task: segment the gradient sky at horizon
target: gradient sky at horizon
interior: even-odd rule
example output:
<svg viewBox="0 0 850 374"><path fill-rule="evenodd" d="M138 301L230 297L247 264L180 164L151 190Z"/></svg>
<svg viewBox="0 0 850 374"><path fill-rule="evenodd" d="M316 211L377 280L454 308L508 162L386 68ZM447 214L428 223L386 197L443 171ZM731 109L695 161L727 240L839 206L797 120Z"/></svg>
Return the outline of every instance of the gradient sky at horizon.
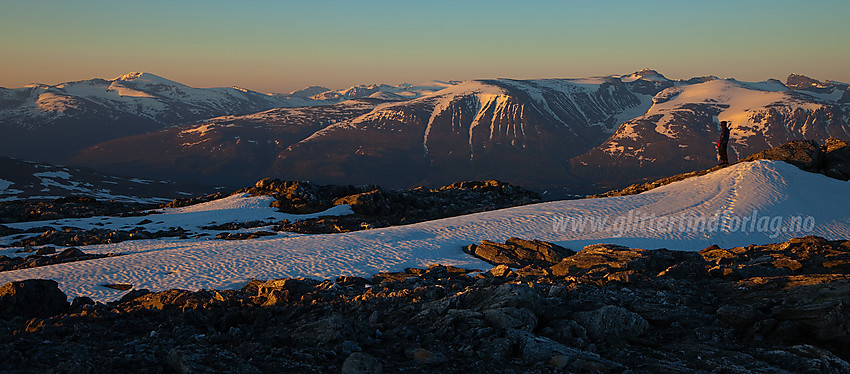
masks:
<svg viewBox="0 0 850 374"><path fill-rule="evenodd" d="M0 87L14 88L35 82L51 84L93 78L111 78L133 71L147 71L194 87L239 86L263 92L288 92L314 84L336 89L358 84L461 80L502 77L517 78L581 77L630 73L648 66L673 79L709 75L755 81L777 78L784 81L789 73L801 73L817 79L850 82L850 50L846 44L850 31L850 0L817 0L810 2L783 0L747 0L699 2L663 0L631 1L499 1L257 1L247 2L186 0L182 1L18 1L0 0Z"/></svg>

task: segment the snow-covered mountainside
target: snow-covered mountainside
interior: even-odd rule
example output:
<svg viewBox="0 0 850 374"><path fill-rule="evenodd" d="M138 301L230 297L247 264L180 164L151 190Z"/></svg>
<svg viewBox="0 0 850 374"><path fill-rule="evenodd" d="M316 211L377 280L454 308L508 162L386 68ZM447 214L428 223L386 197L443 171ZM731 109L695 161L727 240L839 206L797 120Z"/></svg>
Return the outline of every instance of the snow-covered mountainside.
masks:
<svg viewBox="0 0 850 374"><path fill-rule="evenodd" d="M131 170L135 175L188 181L203 181L211 184L232 185L250 183L263 177L266 171L279 152L323 129L336 123L367 113L386 100L362 98L329 105L292 108L279 108L248 115L217 117L189 125L168 128L161 131L108 141L81 151L67 162L117 173ZM284 173L283 178L294 179L289 175Z"/></svg>
<svg viewBox="0 0 850 374"><path fill-rule="evenodd" d="M331 126L281 152L269 172L272 176L288 173L307 179L325 182L372 183L387 185L443 184L458 180L481 179L500 179L523 185L569 182L568 168L570 158L603 141L620 122L646 111L656 84L642 80L626 83L612 76L590 79L511 80L507 79L468 81L426 97L400 103L383 105L369 113Z"/></svg>
<svg viewBox="0 0 850 374"><path fill-rule="evenodd" d="M366 275L437 263L467 267L488 268L486 264L464 253L460 247L483 240L503 241L512 236L549 241L576 250L593 243L615 243L637 248L659 248L699 250L714 244L729 247L781 242L794 237L814 235L837 239L850 237L850 222L845 207L834 202L845 200L850 188L848 183L801 170L783 162L765 160L737 164L706 175L677 182L638 195L593 199L549 202L401 226L339 234L317 235L280 234L247 241L216 240L209 238L141 240L82 248L91 253L119 252L126 255L0 273L0 283L23 279L44 278L58 280L61 289L71 296L89 296L101 300L114 300L122 292L100 286L109 283L124 283L153 290L239 288L251 278L266 279L297 276L331 278L342 275ZM85 226L95 222L131 226L145 217L136 217L129 223L116 218L17 223L9 226L20 228L49 225ZM232 201L210 203L203 219L223 223L240 218L209 212L214 206L233 207ZM183 215L160 214L150 217L152 224L167 225ZM245 207L262 210L261 202L251 202L236 194L228 199L241 201ZM278 214L268 210L253 217ZM2 254L14 255L14 247Z"/></svg>
<svg viewBox="0 0 850 374"><path fill-rule="evenodd" d="M738 81L731 79L715 79L695 84L679 85L668 88L655 95L647 112L622 124L611 137L599 146L572 160L572 170L577 175L605 186L616 186L642 178L650 179L672 175L681 172L704 169L716 164L715 142L719 136L718 121L729 121L731 132L729 152L731 160L741 159L758 152L797 139L812 139L822 141L830 137L850 139L850 109L846 84L824 84L802 76L793 75L788 78L788 86L776 80L755 83Z"/></svg>
<svg viewBox="0 0 850 374"><path fill-rule="evenodd" d="M366 95L386 102L365 112L339 110L331 106L310 108L314 111L332 110L333 124L319 118L295 136L264 135L278 146L242 159L232 159L231 168L217 168L215 173L187 166L183 160L190 157L195 165L221 165L222 154L187 151L188 142L171 141L173 129L146 137L119 140L88 149L71 162L114 170L137 166L145 177L200 178L209 182L246 182L266 176L339 184L379 184L391 187L445 184L460 180L497 179L535 188L567 187L577 192L591 193L628 184L637 180L708 168L715 163L714 141L718 135L716 124L719 120L732 121L731 159L741 158L793 139L849 138L847 84L817 81L800 75L789 76L787 85L775 80L752 83L708 76L675 81L647 68L629 75L573 79L522 80L503 79L470 81L457 84L434 83L415 87L441 89L430 95L394 102L412 96L383 86L363 86L341 91L323 91L324 87L310 87L292 95L343 98L347 95ZM290 120L286 111L272 111L249 117L260 128ZM205 148L229 149L241 130L233 129L232 137L220 141L211 135L202 141ZM178 161L162 162L163 153Z"/></svg>
<svg viewBox="0 0 850 374"><path fill-rule="evenodd" d="M230 113L241 114L282 106L289 103L274 96L234 87L222 88L194 88L148 73L130 73L111 79L94 79L51 85L37 84L15 89L0 89L0 127L5 135L0 141L3 155L29 159L54 161L85 146L114 138L162 129L170 124L191 121Z"/></svg>
<svg viewBox="0 0 850 374"><path fill-rule="evenodd" d="M152 203L163 203L179 197L187 197L211 192L211 188L198 185L187 185L164 181L115 176L84 169L54 165L5 157L0 157L0 202L27 200L50 200L73 195L91 197L103 200L113 200L121 202Z"/></svg>
<svg viewBox="0 0 850 374"><path fill-rule="evenodd" d="M312 87L289 94L265 94L237 87L195 88L148 73L133 72L111 79L92 79L51 85L36 84L14 89L0 88L0 128L5 136L0 141L0 155L54 161L85 146L120 137L162 129L170 125L224 115L239 115L280 107L294 107L332 104L349 99L387 93L397 100L405 100L434 92L452 84L439 82L420 86L405 84L397 86L379 85L351 87L345 90L332 91L322 87Z"/></svg>
<svg viewBox="0 0 850 374"><path fill-rule="evenodd" d="M460 180L501 179L524 185L557 184L573 181L568 173L569 159L604 141L617 125L646 111L651 106L651 97L660 90L673 85L673 81L645 80L639 75L624 80L614 76L585 79L513 80L507 79L470 81L448 86L434 94L400 102L387 102L364 113L349 112L349 118L334 114L334 123L314 123L311 132L296 140L273 137L267 139L281 145L274 156L264 159L249 159L265 165L245 163L235 171L255 170L257 175L236 175L222 169L220 177L250 180L269 175L290 179L305 179L320 183L353 184L379 184L390 187L408 187L421 184L442 185ZM139 138L123 139L84 150L73 162L100 168L111 163L112 170L144 164L156 165L161 170L145 169L148 176L171 176L163 165L150 160L160 154L185 155L185 145L168 142L168 130L145 140ZM252 117L251 121L272 125L289 121L287 111L271 111ZM139 149L138 163L120 163L124 158L112 156L124 149ZM206 178L195 170L180 168L183 177ZM380 96L372 93L370 97L393 98L404 94L384 91ZM334 108L334 106L311 108L317 112ZM421 87L443 88L440 82ZM203 143L208 146L218 144L216 138ZM163 151L163 143L171 148Z"/></svg>

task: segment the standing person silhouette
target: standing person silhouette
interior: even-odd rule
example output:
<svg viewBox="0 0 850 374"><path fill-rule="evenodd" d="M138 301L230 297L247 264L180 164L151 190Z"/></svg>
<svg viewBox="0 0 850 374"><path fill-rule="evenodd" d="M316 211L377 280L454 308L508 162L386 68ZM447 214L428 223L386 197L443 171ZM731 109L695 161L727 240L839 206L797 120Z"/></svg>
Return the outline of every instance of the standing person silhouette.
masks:
<svg viewBox="0 0 850 374"><path fill-rule="evenodd" d="M717 148L719 163L719 165L728 165L727 150L730 132L726 121L720 121L721 131L720 138L717 143Z"/></svg>

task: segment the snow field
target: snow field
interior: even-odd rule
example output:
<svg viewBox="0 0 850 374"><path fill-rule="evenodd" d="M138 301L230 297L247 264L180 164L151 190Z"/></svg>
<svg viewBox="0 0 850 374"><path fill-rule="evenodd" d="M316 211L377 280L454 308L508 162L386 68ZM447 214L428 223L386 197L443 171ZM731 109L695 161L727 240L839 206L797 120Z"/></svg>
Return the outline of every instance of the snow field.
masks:
<svg viewBox="0 0 850 374"><path fill-rule="evenodd" d="M224 289L242 287L250 278L267 279L299 276L330 279L343 275L369 276L382 271L400 271L408 267L421 267L436 263L489 270L489 265L464 253L460 247L483 240L503 241L512 236L549 241L578 251L587 244L610 243L648 249L663 248L697 251L714 244L725 248L779 242L795 237L817 235L833 240L850 238L850 219L843 204L850 189L850 183L802 171L786 163L762 160L734 165L707 175L673 183L638 195L592 199L549 202L395 227L328 235L282 235L242 241L208 240L203 239L133 241L82 248L89 252L121 252L122 256L0 273L0 284L14 280L34 278L55 279L69 296L87 296L103 301L118 298L123 292L101 287L105 283L129 283L135 287L162 290L171 288L194 289ZM806 230L787 231L740 224L733 228L727 222L713 229L688 230L670 222L685 216L702 217L717 216L718 212L739 219L768 217L767 222L779 217L786 221L796 216L809 218L814 224ZM238 214L241 221L256 210L255 218L274 213L267 211L262 200L241 196L169 213L200 222L193 214L209 214L203 219L222 223ZM645 227L616 225L635 213L653 217ZM607 218L601 227L573 228L564 221ZM153 221L168 214L148 216ZM137 222L145 217L133 217Z"/></svg>

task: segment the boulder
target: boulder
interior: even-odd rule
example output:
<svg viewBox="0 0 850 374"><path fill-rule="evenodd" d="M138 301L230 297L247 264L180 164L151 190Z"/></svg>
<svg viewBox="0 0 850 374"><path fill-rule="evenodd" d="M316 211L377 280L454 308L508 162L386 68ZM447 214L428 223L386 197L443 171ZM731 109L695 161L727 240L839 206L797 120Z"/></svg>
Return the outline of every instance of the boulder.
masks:
<svg viewBox="0 0 850 374"><path fill-rule="evenodd" d="M464 294L461 303L468 308L475 309L482 311L490 309L496 309L512 307L517 308L524 308L538 314L542 311L542 303L541 296L532 288L525 284L512 283L508 283Z"/></svg>
<svg viewBox="0 0 850 374"><path fill-rule="evenodd" d="M535 240L529 241L513 237L507 240L504 244L485 240L479 245L472 244L464 248L464 251L484 260L493 265L505 265L515 268L522 268L531 265L536 265L548 267L558 263L566 257L574 255L575 252L552 243Z"/></svg>
<svg viewBox="0 0 850 374"><path fill-rule="evenodd" d="M443 363L447 361L447 357L441 353L429 350L422 348L415 348L409 352L409 355L416 361L423 364L430 365L438 365Z"/></svg>
<svg viewBox="0 0 850 374"><path fill-rule="evenodd" d="M159 310L177 310L184 311L201 309L213 304L218 300L215 299L217 292L203 290L195 292L177 289L172 289L165 291L150 293L145 290L139 290L138 293L131 292L119 301L126 310L150 309Z"/></svg>
<svg viewBox="0 0 850 374"><path fill-rule="evenodd" d="M730 277L736 279L743 279L761 277L775 277L796 274L822 273L827 274L831 273L840 274L850 270L850 241L830 241L820 237L809 236L800 238L795 238L783 243L762 245L754 245L724 249L714 246L709 247L697 253L706 261L706 268L710 276L719 277Z"/></svg>
<svg viewBox="0 0 850 374"><path fill-rule="evenodd" d="M602 358L597 354L564 345L546 337L538 336L526 331L512 330L508 332L508 337L514 342L522 361L528 364L544 363L562 368L566 367L584 372L581 368L590 366L594 368L596 372L611 372L623 370L622 365Z"/></svg>
<svg viewBox="0 0 850 374"><path fill-rule="evenodd" d="M46 246L36 250L34 254L38 256L42 256L55 254L57 252L56 251L55 247L50 246Z"/></svg>
<svg viewBox="0 0 850 374"><path fill-rule="evenodd" d="M745 162L763 159L770 160L784 161L798 167L803 170L817 172L822 168L824 160L824 153L820 146L813 140L795 140L785 144L752 155L743 160Z"/></svg>
<svg viewBox="0 0 850 374"><path fill-rule="evenodd" d="M306 344L322 344L341 343L346 337L355 335L355 327L350 320L341 315L333 315L326 318L300 324L293 330L293 339Z"/></svg>
<svg viewBox="0 0 850 374"><path fill-rule="evenodd" d="M78 257L85 256L85 253L81 250L77 248L72 247L65 250L54 256L57 260L58 259L64 260L76 258Z"/></svg>
<svg viewBox="0 0 850 374"><path fill-rule="evenodd" d="M350 354L343 363L341 370L341 374L378 374L382 373L382 365L377 359L367 353L359 352L355 352Z"/></svg>
<svg viewBox="0 0 850 374"><path fill-rule="evenodd" d="M498 265L489 270L488 273L496 277L505 277L511 275L512 273L509 266L505 265Z"/></svg>
<svg viewBox="0 0 850 374"><path fill-rule="evenodd" d="M389 212L390 208L387 195L382 191L377 189L371 191L347 196L337 199L333 203L333 205L337 205L348 204L356 214L373 215Z"/></svg>
<svg viewBox="0 0 850 374"><path fill-rule="evenodd" d="M846 141L831 138L826 141L825 146L826 150L824 168L824 173L830 177L842 180L850 180L850 148Z"/></svg>
<svg viewBox="0 0 850 374"><path fill-rule="evenodd" d="M620 341L626 341L638 337L648 329L649 325L647 321L639 315L624 308L613 305L607 305L592 311L576 313L575 317L576 321L584 327L589 338L595 341L612 343Z"/></svg>
<svg viewBox="0 0 850 374"><path fill-rule="evenodd" d="M550 268L553 275L560 276L564 276L568 275L577 276L588 274L596 274L606 277L611 273L628 270L634 268L636 263L648 256L648 251L641 249L633 249L622 246L610 244L597 244L587 246L576 254L565 259Z"/></svg>
<svg viewBox="0 0 850 374"><path fill-rule="evenodd" d="M59 289L57 281L40 279L31 279L20 281L11 282L0 287L0 318L9 319L20 316L25 318L42 317L47 317L62 313L68 309L67 296Z"/></svg>
<svg viewBox="0 0 850 374"><path fill-rule="evenodd" d="M513 329L531 331L537 325L537 317L530 309L511 307L500 308L488 309L483 311L484 320L494 327L501 329Z"/></svg>
<svg viewBox="0 0 850 374"><path fill-rule="evenodd" d="M322 282L313 279L299 278L285 278L283 279L271 280L257 285L257 296L266 298L264 306L268 306L300 300L299 299L304 295L312 291L314 287Z"/></svg>

